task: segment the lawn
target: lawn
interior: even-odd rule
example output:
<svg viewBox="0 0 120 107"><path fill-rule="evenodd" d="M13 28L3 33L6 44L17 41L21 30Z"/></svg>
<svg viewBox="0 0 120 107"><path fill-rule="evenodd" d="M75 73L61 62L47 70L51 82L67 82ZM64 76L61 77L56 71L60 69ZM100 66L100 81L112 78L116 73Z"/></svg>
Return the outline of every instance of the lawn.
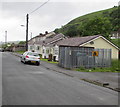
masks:
<svg viewBox="0 0 120 107"><path fill-rule="evenodd" d="M21 54L22 54L26 51L16 51L16 53Z"/></svg>
<svg viewBox="0 0 120 107"><path fill-rule="evenodd" d="M116 45L116 46L120 47L120 39L111 39L110 41Z"/></svg>
<svg viewBox="0 0 120 107"><path fill-rule="evenodd" d="M119 72L120 74L120 60L112 60L112 62L111 67L103 68L95 68L87 69L83 67L77 68L76 71L85 72Z"/></svg>
<svg viewBox="0 0 120 107"><path fill-rule="evenodd" d="M58 64L58 62L50 61L47 60L49 59L45 59L41 58L41 61L45 61L45 62Z"/></svg>

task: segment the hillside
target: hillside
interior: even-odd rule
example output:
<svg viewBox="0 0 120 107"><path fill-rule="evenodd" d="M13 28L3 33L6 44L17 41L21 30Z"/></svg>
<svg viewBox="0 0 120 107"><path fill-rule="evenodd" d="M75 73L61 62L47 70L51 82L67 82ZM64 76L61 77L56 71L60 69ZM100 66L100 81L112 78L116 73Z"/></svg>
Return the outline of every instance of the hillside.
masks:
<svg viewBox="0 0 120 107"><path fill-rule="evenodd" d="M67 36L73 37L74 36L86 36L100 34L104 36L104 37L108 37L111 32L113 31L117 31L120 27L120 5L119 7L115 6L115 7L109 9L96 12L92 13L82 16L79 17L71 21L67 24L63 26L63 27L59 29L55 29L55 32L58 33L62 33L66 35Z"/></svg>

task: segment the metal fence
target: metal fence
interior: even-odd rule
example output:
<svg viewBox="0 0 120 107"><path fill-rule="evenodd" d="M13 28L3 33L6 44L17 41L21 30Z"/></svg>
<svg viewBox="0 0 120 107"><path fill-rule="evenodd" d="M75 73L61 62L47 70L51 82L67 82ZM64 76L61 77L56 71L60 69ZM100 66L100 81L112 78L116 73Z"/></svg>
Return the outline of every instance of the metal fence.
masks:
<svg viewBox="0 0 120 107"><path fill-rule="evenodd" d="M59 50L59 66L66 68L73 68L84 67L88 68L99 67L110 67L111 65L111 49L96 49L92 48L80 47L60 47Z"/></svg>

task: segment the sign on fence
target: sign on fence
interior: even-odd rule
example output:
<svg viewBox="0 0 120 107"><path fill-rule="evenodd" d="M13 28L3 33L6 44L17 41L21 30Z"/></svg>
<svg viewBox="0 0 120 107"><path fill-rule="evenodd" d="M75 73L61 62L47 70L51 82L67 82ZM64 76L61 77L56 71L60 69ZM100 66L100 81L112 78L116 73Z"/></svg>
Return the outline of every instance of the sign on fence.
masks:
<svg viewBox="0 0 120 107"><path fill-rule="evenodd" d="M92 51L92 56L98 56L98 51Z"/></svg>
<svg viewBox="0 0 120 107"><path fill-rule="evenodd" d="M66 68L77 68L82 66L83 68L83 66L87 68L100 67L110 67L111 65L111 49L98 49L83 47L60 47L59 50L59 66Z"/></svg>

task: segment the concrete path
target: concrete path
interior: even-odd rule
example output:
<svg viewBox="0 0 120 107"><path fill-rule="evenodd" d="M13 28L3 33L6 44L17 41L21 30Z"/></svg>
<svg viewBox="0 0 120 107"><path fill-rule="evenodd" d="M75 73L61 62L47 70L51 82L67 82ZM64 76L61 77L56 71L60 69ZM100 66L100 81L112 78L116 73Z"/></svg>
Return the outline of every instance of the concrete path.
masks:
<svg viewBox="0 0 120 107"><path fill-rule="evenodd" d="M108 87L115 89L118 88L118 78L120 78L120 77L119 73L105 72L84 72L69 70L67 70L58 66L58 64L53 64L42 61L41 64L43 66L49 69L51 69L58 72L63 73L67 75L69 75L80 79L84 79L88 80L97 81L104 84L105 83L109 83Z"/></svg>

